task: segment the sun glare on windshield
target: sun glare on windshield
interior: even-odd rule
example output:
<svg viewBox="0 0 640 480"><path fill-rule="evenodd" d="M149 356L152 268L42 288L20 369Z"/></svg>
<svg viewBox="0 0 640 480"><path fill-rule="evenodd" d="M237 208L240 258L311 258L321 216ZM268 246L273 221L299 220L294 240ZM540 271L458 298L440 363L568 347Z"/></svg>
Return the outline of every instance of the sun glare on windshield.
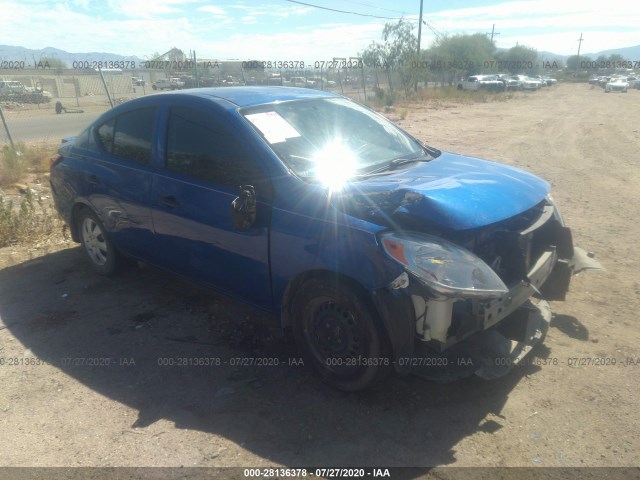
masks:
<svg viewBox="0 0 640 480"><path fill-rule="evenodd" d="M313 158L315 175L320 182L332 190L340 190L344 185L355 173L357 166L357 161L356 157L350 149L345 145L338 141L333 141L321 149Z"/></svg>

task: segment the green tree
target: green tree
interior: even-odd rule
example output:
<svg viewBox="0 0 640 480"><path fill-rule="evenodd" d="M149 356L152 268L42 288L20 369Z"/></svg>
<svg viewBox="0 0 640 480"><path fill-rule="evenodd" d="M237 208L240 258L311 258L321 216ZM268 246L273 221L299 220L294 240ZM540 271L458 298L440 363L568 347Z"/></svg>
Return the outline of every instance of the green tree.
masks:
<svg viewBox="0 0 640 480"><path fill-rule="evenodd" d="M387 59L392 68L398 67L404 63L409 61L414 58L417 50L417 38L413 32L413 25L402 18L395 24L385 24L382 35L388 54Z"/></svg>
<svg viewBox="0 0 640 480"><path fill-rule="evenodd" d="M593 65L593 69L596 70L602 66L606 65L608 59L605 55L602 55L598 56L595 62L596 63L591 65Z"/></svg>
<svg viewBox="0 0 640 480"><path fill-rule="evenodd" d="M495 45L485 34L479 33L474 34L458 34L450 36L447 35L439 37L426 54L432 66L433 73L440 73L442 69L454 70L457 76L465 75L471 75L479 73L488 66L495 60Z"/></svg>
<svg viewBox="0 0 640 480"><path fill-rule="evenodd" d="M538 71L538 53L536 49L530 47L518 45L504 51L499 52L495 55L497 61L495 65L498 69L507 69L511 74L522 73L533 73Z"/></svg>
<svg viewBox="0 0 640 480"><path fill-rule="evenodd" d="M378 72L382 69L388 70L388 66L386 66L386 55L382 44L373 41L369 46L362 51L359 55L366 67L372 68L374 72L376 88L379 88L379 81Z"/></svg>
<svg viewBox="0 0 640 480"><path fill-rule="evenodd" d="M383 43L373 42L363 51L359 53L359 57L362 58L366 66L376 68L380 68L385 71L390 88L392 88L392 71L398 71L405 89L414 81L411 71L411 63L415 58L417 47L417 38L413 32L414 27L411 23L403 18L396 23L386 23L382 35Z"/></svg>
<svg viewBox="0 0 640 480"><path fill-rule="evenodd" d="M625 60L627 59L623 56L619 54L611 54L608 59L612 64L615 63L619 63L627 61Z"/></svg>
<svg viewBox="0 0 640 480"><path fill-rule="evenodd" d="M567 58L566 65L567 69L572 70L577 70L580 66L580 62L585 60L585 57L581 57L577 55L573 55Z"/></svg>

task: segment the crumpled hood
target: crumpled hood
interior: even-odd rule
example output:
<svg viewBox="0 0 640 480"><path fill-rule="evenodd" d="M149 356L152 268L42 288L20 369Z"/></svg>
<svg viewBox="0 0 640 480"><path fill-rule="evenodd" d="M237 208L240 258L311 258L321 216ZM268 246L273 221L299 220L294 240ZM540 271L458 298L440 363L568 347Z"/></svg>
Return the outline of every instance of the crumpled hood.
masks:
<svg viewBox="0 0 640 480"><path fill-rule="evenodd" d="M443 152L440 156L430 162L411 164L409 168L350 184L336 197L337 205L348 214L376 223L391 224L393 215L399 215L440 227L457 231L482 227L514 216L531 208L543 200L549 191L549 183L531 174L509 166L465 156Z"/></svg>

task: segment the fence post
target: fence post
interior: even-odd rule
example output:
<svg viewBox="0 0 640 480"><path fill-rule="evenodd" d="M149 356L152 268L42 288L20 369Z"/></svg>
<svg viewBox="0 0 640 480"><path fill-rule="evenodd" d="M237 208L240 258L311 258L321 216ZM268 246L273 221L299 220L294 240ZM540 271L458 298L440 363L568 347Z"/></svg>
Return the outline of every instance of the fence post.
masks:
<svg viewBox="0 0 640 480"><path fill-rule="evenodd" d="M98 67L98 71L101 79L110 104L111 106L112 109L114 107L112 98L110 94L106 83L100 67Z"/></svg>
<svg viewBox="0 0 640 480"><path fill-rule="evenodd" d="M0 108L0 117L10 143L12 150L16 150L11 136L4 116L3 114L1 106Z"/></svg>

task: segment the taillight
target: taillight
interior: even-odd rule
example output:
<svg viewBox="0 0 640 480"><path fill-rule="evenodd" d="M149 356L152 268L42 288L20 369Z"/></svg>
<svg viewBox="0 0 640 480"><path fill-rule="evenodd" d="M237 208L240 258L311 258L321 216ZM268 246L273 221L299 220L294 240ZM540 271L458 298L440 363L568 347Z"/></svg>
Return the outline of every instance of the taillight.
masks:
<svg viewBox="0 0 640 480"><path fill-rule="evenodd" d="M54 154L50 159L50 168L52 168L62 161L63 160L63 156L59 154Z"/></svg>

